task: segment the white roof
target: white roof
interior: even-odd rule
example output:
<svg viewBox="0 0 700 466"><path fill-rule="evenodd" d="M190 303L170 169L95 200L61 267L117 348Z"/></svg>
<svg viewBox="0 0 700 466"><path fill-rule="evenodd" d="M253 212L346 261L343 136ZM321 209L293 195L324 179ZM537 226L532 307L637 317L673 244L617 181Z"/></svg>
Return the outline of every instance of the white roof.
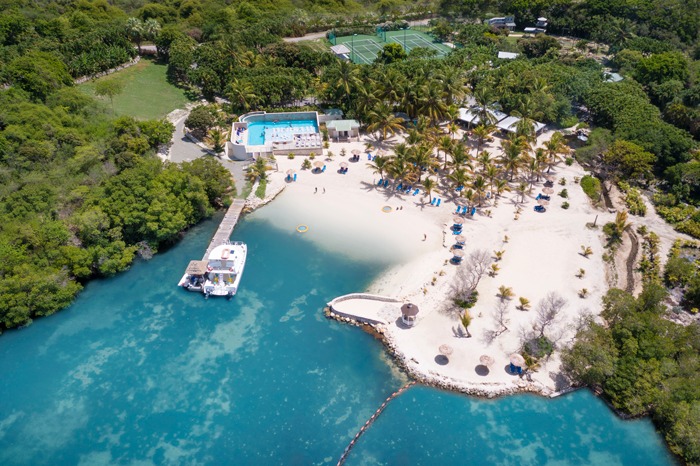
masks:
<svg viewBox="0 0 700 466"><path fill-rule="evenodd" d="M514 133L516 130L517 124L522 119L514 116L508 116L508 117L499 122L496 126L500 129L505 131ZM546 125L543 123L535 121L535 132L537 133L543 129Z"/></svg>
<svg viewBox="0 0 700 466"><path fill-rule="evenodd" d="M546 22L548 21L547 18L543 17L539 17L538 19L537 17L537 21L542 22Z"/></svg>
<svg viewBox="0 0 700 466"><path fill-rule="evenodd" d="M518 57L520 55L517 53L507 52L499 51L498 54L498 58L501 59L514 59Z"/></svg>
<svg viewBox="0 0 700 466"><path fill-rule="evenodd" d="M331 46L331 50L334 54L339 55L349 54L351 52L349 48L343 44L337 44L339 45Z"/></svg>
<svg viewBox="0 0 700 466"><path fill-rule="evenodd" d="M618 82L624 79L620 74L616 73L605 73L604 75L606 83L607 82Z"/></svg>
<svg viewBox="0 0 700 466"><path fill-rule="evenodd" d="M474 107L470 108L460 108L458 120L471 124L476 124L480 123L480 116L479 118L480 107ZM487 112L492 115L497 122L507 117L505 113L495 110L488 109Z"/></svg>

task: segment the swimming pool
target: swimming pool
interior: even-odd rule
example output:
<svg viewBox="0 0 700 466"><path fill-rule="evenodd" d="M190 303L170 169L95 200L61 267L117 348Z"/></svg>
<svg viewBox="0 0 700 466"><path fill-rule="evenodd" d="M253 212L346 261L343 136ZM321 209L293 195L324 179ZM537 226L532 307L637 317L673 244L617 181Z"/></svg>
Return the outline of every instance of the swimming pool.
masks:
<svg viewBox="0 0 700 466"><path fill-rule="evenodd" d="M297 128L301 133L303 128L311 127L314 133L318 133L318 126L316 121L311 119L299 120L290 120L280 119L277 121L252 121L248 122L248 145L265 145L265 134L269 135L276 130L283 130L287 128L292 128L292 133Z"/></svg>

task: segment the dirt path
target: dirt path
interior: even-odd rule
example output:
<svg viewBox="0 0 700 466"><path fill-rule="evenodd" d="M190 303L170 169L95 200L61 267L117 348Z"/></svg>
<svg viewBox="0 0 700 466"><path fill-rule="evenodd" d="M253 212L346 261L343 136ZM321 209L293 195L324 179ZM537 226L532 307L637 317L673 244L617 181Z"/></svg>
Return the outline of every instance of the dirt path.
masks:
<svg viewBox="0 0 700 466"><path fill-rule="evenodd" d="M636 234L631 228L628 228L626 232L631 242L630 250L625 263L626 271L626 283L625 290L629 293L634 293L635 289L635 278L634 276L636 259L639 251L639 240Z"/></svg>

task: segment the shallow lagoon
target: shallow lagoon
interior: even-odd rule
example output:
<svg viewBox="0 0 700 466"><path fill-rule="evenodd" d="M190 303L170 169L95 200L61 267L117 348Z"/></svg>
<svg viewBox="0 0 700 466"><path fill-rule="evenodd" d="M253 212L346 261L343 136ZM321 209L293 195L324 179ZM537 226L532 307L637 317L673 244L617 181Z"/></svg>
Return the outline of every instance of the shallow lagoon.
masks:
<svg viewBox="0 0 700 466"><path fill-rule="evenodd" d="M358 329L325 319L321 308L334 296L365 288L381 269L379 264L343 262L292 232L280 232L252 214L239 225L233 236L249 244L249 258L239 294L232 300L206 299L175 287L189 259L200 258L217 223L211 220L193 229L179 245L117 277L91 283L70 309L0 337L0 464L100 464L121 463L164 464L334 464L357 430L389 394L407 382L385 355L380 343ZM352 451L347 464L670 464L674 463L648 421L622 422L585 390L553 401L524 395L494 400L480 400L423 387L414 387L393 402Z"/></svg>

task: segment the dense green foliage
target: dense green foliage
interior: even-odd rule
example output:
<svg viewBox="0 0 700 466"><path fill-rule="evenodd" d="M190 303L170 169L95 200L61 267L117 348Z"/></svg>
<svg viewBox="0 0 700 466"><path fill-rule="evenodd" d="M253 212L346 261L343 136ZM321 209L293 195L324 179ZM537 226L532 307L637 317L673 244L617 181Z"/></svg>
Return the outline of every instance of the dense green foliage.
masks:
<svg viewBox="0 0 700 466"><path fill-rule="evenodd" d="M659 285L649 284L638 298L618 289L611 289L604 299L603 317L607 325L602 325L591 320L578 332L574 345L563 353L562 360L566 373L576 381L598 387L614 407L626 414L636 416L651 414L673 450L687 462L693 464L700 462L700 326L696 323L685 327L663 318L665 292Z"/></svg>
<svg viewBox="0 0 700 466"><path fill-rule="evenodd" d="M16 89L0 91L0 323L0 329L27 324L35 317L50 314L68 305L85 280L94 276L107 276L128 268L139 248L155 249L176 239L179 232L210 214L213 206L221 202L230 183L230 173L213 160L203 159L181 166L163 164L153 156L155 147L169 140L173 129L170 123L159 121L136 121L126 116L110 121L91 99L74 89L66 88L48 95L46 104L32 102L28 95Z"/></svg>

